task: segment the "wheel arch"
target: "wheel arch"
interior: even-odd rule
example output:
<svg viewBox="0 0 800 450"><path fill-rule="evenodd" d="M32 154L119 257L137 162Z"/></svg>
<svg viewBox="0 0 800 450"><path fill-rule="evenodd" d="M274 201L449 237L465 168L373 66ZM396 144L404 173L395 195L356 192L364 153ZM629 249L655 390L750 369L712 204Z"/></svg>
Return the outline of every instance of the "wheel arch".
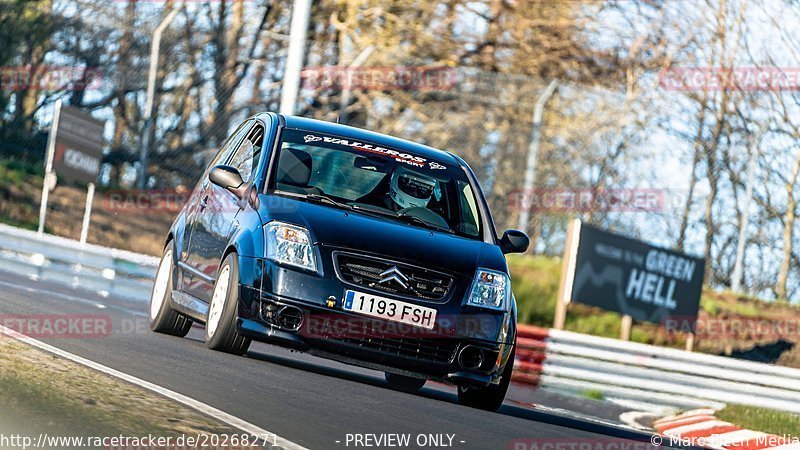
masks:
<svg viewBox="0 0 800 450"><path fill-rule="evenodd" d="M236 244L229 244L224 252L220 261L220 266L231 253L236 253L238 258L239 251L235 245Z"/></svg>

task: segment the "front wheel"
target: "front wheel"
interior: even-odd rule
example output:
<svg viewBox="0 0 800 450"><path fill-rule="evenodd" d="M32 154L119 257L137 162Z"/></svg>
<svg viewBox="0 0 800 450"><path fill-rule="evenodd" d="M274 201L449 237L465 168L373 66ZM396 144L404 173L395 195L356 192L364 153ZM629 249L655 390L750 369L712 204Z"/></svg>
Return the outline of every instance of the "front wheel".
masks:
<svg viewBox="0 0 800 450"><path fill-rule="evenodd" d="M239 334L236 329L238 298L238 282L239 278L238 269L238 259L235 253L231 253L225 259L220 267L215 284L206 323L206 345L209 349L240 355L245 354L252 340Z"/></svg>
<svg viewBox="0 0 800 450"><path fill-rule="evenodd" d="M459 403L465 406L490 411L496 411L502 404L510 384L515 357L516 347L516 343L513 349L504 369L500 382L496 385L490 385L485 387L463 386L458 386L458 395Z"/></svg>
<svg viewBox="0 0 800 450"><path fill-rule="evenodd" d="M389 386L402 391L411 392L417 391L423 387L427 380L423 378L417 378L386 372L385 374L385 378Z"/></svg>
<svg viewBox="0 0 800 450"><path fill-rule="evenodd" d="M156 276L151 295L149 310L149 326L152 331L183 337L191 330L192 321L172 308L170 303L173 287L173 244L171 240L165 248Z"/></svg>

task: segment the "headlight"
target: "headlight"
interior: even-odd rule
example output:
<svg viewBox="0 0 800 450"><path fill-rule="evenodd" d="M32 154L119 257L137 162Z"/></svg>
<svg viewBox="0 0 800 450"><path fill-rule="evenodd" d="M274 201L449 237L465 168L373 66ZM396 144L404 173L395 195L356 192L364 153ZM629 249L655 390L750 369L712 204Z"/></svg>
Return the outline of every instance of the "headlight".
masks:
<svg viewBox="0 0 800 450"><path fill-rule="evenodd" d="M497 310L502 310L506 308L509 303L511 294L511 285L510 280L507 274L501 272L485 269L478 269L475 276L470 294L467 301L467 305Z"/></svg>
<svg viewBox="0 0 800 450"><path fill-rule="evenodd" d="M273 222L265 225L266 245L266 257L277 262L295 266L314 271L316 271L316 263L309 232L304 228L279 222Z"/></svg>

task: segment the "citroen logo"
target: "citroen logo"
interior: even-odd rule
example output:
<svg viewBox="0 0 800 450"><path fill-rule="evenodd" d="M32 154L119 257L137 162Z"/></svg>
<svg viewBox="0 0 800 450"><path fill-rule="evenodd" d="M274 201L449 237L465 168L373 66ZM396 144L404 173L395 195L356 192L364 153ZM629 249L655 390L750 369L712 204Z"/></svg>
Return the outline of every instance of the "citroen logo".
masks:
<svg viewBox="0 0 800 450"><path fill-rule="evenodd" d="M381 278L378 284L384 284L393 281L395 282L404 289L408 289L408 284L406 283L410 280L395 266L380 274Z"/></svg>

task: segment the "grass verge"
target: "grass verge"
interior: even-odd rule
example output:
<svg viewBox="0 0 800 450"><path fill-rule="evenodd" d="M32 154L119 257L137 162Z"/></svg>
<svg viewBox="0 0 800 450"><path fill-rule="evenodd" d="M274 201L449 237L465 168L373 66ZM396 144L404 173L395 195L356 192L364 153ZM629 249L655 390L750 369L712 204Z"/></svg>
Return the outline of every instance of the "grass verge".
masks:
<svg viewBox="0 0 800 450"><path fill-rule="evenodd" d="M734 404L731 404L715 414L717 418L734 424L743 428L767 433L780 436L788 435L795 436L800 436L800 415L768 409Z"/></svg>
<svg viewBox="0 0 800 450"><path fill-rule="evenodd" d="M235 429L161 396L78 364L44 352L3 336L0 340L0 432L32 436L42 433L66 436L141 436L150 434L164 437L185 435L212 434L227 435L242 434Z"/></svg>

